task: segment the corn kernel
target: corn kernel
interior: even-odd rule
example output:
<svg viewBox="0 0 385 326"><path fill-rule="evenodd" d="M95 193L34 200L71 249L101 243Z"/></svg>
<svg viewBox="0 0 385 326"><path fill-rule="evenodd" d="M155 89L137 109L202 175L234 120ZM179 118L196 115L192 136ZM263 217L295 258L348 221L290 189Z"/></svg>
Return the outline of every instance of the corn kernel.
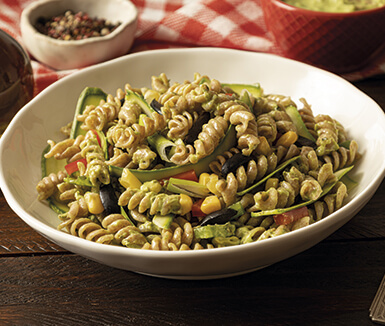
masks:
<svg viewBox="0 0 385 326"><path fill-rule="evenodd" d="M104 210L99 194L90 192L87 192L84 196L85 201L87 205L88 209L91 214L101 214Z"/></svg>
<svg viewBox="0 0 385 326"><path fill-rule="evenodd" d="M216 196L207 196L203 201L201 205L201 209L203 213L208 214L213 213L211 212L217 211L221 209L221 204L219 198Z"/></svg>
<svg viewBox="0 0 385 326"><path fill-rule="evenodd" d="M206 186L209 190L209 191L217 196L220 196L220 192L216 189L216 185L219 179L218 175L214 174L202 173L199 177L199 183Z"/></svg>
<svg viewBox="0 0 385 326"><path fill-rule="evenodd" d="M191 211L193 203L192 199L188 195L182 194L180 194L180 198L179 202L181 209L180 215L184 215Z"/></svg>
<svg viewBox="0 0 385 326"><path fill-rule="evenodd" d="M208 181L210 177L211 176L207 173L201 173L199 177L199 183L203 185L207 185Z"/></svg>
<svg viewBox="0 0 385 326"><path fill-rule="evenodd" d="M297 133L293 131L288 131L279 138L276 144L276 146L283 146L288 148L289 147L297 141L298 137Z"/></svg>

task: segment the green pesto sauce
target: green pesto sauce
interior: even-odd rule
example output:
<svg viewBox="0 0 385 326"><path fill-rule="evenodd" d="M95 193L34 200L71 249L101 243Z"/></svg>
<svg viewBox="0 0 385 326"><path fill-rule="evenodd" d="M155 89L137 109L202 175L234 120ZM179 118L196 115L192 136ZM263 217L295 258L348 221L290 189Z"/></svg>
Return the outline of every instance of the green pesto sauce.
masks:
<svg viewBox="0 0 385 326"><path fill-rule="evenodd" d="M362 10L372 9L380 7L385 5L385 0L282 0L290 5L310 10L338 13L347 13Z"/></svg>

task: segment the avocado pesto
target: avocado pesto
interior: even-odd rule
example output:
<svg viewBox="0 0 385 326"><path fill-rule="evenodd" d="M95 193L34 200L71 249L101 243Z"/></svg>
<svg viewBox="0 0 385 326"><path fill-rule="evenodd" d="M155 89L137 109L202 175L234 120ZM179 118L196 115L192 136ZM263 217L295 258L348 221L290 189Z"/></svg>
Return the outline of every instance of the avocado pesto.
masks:
<svg viewBox="0 0 385 326"><path fill-rule="evenodd" d="M338 13L347 13L356 11L372 9L381 7L385 5L385 0L282 0L290 5L310 10Z"/></svg>
<svg viewBox="0 0 385 326"><path fill-rule="evenodd" d="M351 170L359 156L357 142L349 137L342 124L327 114L314 115L310 105L302 98L302 109L287 95L265 94L259 84L226 84L196 73L192 82L171 83L165 74L152 77L151 87L132 88L129 83L122 89L117 89L115 96L95 87L86 87L79 97L72 122L61 129L64 139L59 141L48 140L48 147L42 152L42 178L36 186L39 200L45 200L58 215L59 221L58 229L96 243L151 250L196 250L241 245L281 235L317 222L342 207L350 189L343 177Z"/></svg>

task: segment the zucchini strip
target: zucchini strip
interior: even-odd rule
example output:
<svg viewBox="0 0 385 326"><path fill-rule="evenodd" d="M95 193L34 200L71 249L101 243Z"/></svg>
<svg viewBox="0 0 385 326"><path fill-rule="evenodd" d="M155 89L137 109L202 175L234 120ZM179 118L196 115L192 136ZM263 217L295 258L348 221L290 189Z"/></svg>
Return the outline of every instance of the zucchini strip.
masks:
<svg viewBox="0 0 385 326"><path fill-rule="evenodd" d="M315 143L317 141L316 140L309 131L306 126L302 119L302 118L296 107L292 105L288 105L290 106L285 107L285 111L289 116L294 124L297 130L298 135L307 139Z"/></svg>
<svg viewBox="0 0 385 326"><path fill-rule="evenodd" d="M156 133L151 136L147 137L147 140L150 146L155 149L158 154L163 161L171 163L170 158L173 155L170 155L176 147L175 143L158 133Z"/></svg>
<svg viewBox="0 0 385 326"><path fill-rule="evenodd" d="M77 120L77 116L83 114L84 110L88 105L92 105L96 106L99 105L101 100L106 100L107 95L104 91L99 88L90 87L86 87L82 92L79 97L77 104L70 134L70 138L75 139L79 135L83 135L87 132L81 128L82 122Z"/></svg>
<svg viewBox="0 0 385 326"><path fill-rule="evenodd" d="M233 91L239 95L240 95L243 90L246 90L256 98L260 97L263 95L263 91L259 84L251 85L253 84L236 84L226 83L222 83L222 86L231 88Z"/></svg>
<svg viewBox="0 0 385 326"><path fill-rule="evenodd" d="M41 159L41 166L42 176L45 177L52 173L56 173L55 174L59 171L63 171L66 164L66 160L57 160L53 157L49 158L45 158L44 156L50 149L50 145L48 145L43 151ZM62 203L61 203L54 198L50 197L46 199L48 203L50 208L58 214L62 214L68 211L69 210L68 206Z"/></svg>
<svg viewBox="0 0 385 326"><path fill-rule="evenodd" d="M209 163L213 161L217 156L235 146L237 141L235 127L231 124L224 137L219 144L212 154L203 158L196 163L177 166L168 167L156 170L140 170L130 169L130 172L138 178L142 183L148 181L155 180L159 180L165 178L171 177L177 174L188 171L194 169L197 175L199 175L204 172L209 172ZM113 166L109 166L110 172L112 176L120 177L124 168Z"/></svg>
<svg viewBox="0 0 385 326"><path fill-rule="evenodd" d="M276 170L266 176L253 185L248 188L243 190L239 192L237 192L237 196L242 196L247 193L254 189L265 182L266 180L270 178L274 175L282 170L287 166L291 164L297 160L300 156L296 156L284 162L280 165L278 166Z"/></svg>
<svg viewBox="0 0 385 326"><path fill-rule="evenodd" d="M251 212L251 216L253 217L264 216L281 214L295 209L310 205L311 204L317 201L328 193L344 175L348 173L354 166L353 165L351 166L343 169L336 172L335 174L337 178L338 179L334 182L325 185L321 194L317 199L304 202L298 204L290 207L284 208L280 208L276 209L257 212Z"/></svg>
<svg viewBox="0 0 385 326"><path fill-rule="evenodd" d="M154 112L156 112L145 100L142 96L137 93L133 92L134 91L127 90L126 93L126 100L128 101L136 104L139 105L142 110L148 117L152 118L153 111Z"/></svg>

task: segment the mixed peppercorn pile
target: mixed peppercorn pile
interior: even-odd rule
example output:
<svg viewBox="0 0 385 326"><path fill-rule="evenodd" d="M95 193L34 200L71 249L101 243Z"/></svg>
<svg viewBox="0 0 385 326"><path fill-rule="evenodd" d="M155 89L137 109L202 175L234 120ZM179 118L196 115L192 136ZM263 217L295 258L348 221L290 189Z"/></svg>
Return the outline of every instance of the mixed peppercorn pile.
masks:
<svg viewBox="0 0 385 326"><path fill-rule="evenodd" d="M118 27L121 23L114 23L102 18L91 18L88 14L81 11L74 13L68 9L64 14L52 17L48 19L41 16L37 21L35 27L39 32L53 38L63 40L79 40L88 38L108 35Z"/></svg>

